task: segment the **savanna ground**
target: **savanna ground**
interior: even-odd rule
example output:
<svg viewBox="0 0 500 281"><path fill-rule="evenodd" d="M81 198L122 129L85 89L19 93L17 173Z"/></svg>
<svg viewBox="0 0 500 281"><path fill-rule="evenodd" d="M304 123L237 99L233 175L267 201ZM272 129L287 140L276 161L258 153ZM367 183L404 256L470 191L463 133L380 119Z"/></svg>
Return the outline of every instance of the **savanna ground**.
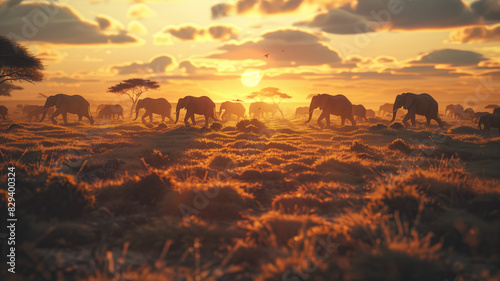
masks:
<svg viewBox="0 0 500 281"><path fill-rule="evenodd" d="M341 128L335 120L333 129L318 130L315 117L308 127L303 120L276 118L237 124L234 120L213 128L189 127L174 124L146 126L129 120L99 120L91 127L86 120L78 122L72 117L70 124L30 123L22 119L14 120L20 127L9 127L13 120L0 123L1 181L5 184L9 165L16 168L16 212L18 219L16 230L16 274L6 273L6 262L1 265L5 280L429 280L500 280L500 137L497 131L481 132L474 123L466 123L440 131L436 126L427 129L421 121L413 128L387 127L388 120L376 119ZM8 247L4 239L2 254Z"/></svg>

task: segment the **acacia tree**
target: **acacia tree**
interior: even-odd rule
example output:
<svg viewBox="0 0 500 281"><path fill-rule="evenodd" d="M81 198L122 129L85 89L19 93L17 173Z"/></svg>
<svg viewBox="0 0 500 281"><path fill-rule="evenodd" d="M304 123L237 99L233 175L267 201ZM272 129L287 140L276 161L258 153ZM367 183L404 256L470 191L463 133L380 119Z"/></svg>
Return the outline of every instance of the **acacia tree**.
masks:
<svg viewBox="0 0 500 281"><path fill-rule="evenodd" d="M29 53L29 51L18 43L3 36L0 36L0 84L7 82L12 82L16 81L20 82L25 81L32 83L40 81L43 79L43 75L42 71L44 67L40 59ZM16 90L21 87L15 86L4 86L4 90L1 95L10 95L10 90ZM5 89L9 89L6 92Z"/></svg>
<svg viewBox="0 0 500 281"><path fill-rule="evenodd" d="M0 85L0 96L11 96L11 92L14 90L21 90L24 88L10 83L3 83L1 84Z"/></svg>
<svg viewBox="0 0 500 281"><path fill-rule="evenodd" d="M147 79L135 78L131 78L133 79L128 79L108 88L108 92L114 93L120 95L124 95L128 96L131 100L132 104L130 111L130 117L132 117L134 109L141 95L146 92L152 89L158 89L159 85L157 81L152 81Z"/></svg>
<svg viewBox="0 0 500 281"><path fill-rule="evenodd" d="M284 119L284 115L282 111L279 106L282 100L292 98L290 95L283 93L278 89L280 88L272 87L267 87L258 91L250 93L247 97L251 99L256 99L262 101L262 100L271 99L273 103L276 107L282 116Z"/></svg>

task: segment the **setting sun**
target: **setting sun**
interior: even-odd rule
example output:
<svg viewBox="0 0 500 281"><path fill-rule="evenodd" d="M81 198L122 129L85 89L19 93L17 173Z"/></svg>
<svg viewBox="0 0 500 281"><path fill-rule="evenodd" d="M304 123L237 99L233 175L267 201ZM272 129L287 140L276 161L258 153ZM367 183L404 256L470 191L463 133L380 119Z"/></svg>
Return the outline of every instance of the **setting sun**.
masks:
<svg viewBox="0 0 500 281"><path fill-rule="evenodd" d="M262 77L259 71L248 71L248 70L244 72L241 77L242 84L248 87L254 87L258 85L262 78Z"/></svg>

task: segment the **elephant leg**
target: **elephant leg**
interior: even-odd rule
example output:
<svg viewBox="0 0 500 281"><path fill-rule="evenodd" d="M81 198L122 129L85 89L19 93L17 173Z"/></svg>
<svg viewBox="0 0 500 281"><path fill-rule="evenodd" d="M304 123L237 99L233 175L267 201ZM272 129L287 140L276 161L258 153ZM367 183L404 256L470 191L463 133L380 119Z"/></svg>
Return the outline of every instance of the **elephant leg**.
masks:
<svg viewBox="0 0 500 281"><path fill-rule="evenodd" d="M205 127L208 127L209 121L209 116L207 115L205 115Z"/></svg>
<svg viewBox="0 0 500 281"><path fill-rule="evenodd" d="M153 113L150 113L149 115L150 123L152 123L153 119Z"/></svg>
<svg viewBox="0 0 500 281"><path fill-rule="evenodd" d="M352 117L348 117L348 118L350 121L353 127L354 126L356 125L356 123L355 119L351 116ZM362 122L362 117L361 120Z"/></svg>
<svg viewBox="0 0 500 281"><path fill-rule="evenodd" d="M322 129L324 126L322 122L322 120L326 118L326 115L324 111L323 111L318 118L317 122L318 126Z"/></svg>
<svg viewBox="0 0 500 281"><path fill-rule="evenodd" d="M78 120L81 121L82 121L83 116L82 115L78 115Z"/></svg>
<svg viewBox="0 0 500 281"><path fill-rule="evenodd" d="M196 125L195 116L194 112L191 116L191 118L193 125Z"/></svg>
<svg viewBox="0 0 500 281"><path fill-rule="evenodd" d="M425 116L426 120L426 126L430 126L430 122L431 120L430 116Z"/></svg>
<svg viewBox="0 0 500 281"><path fill-rule="evenodd" d="M407 114L406 114L402 121L405 127L408 127L409 126L408 121L411 117L409 113Z"/></svg>
<svg viewBox="0 0 500 281"><path fill-rule="evenodd" d="M54 119L61 114L62 114L62 111L58 110L60 109L55 109L57 110L50 116L50 120L51 120L53 124L57 124L57 121Z"/></svg>
<svg viewBox="0 0 500 281"><path fill-rule="evenodd" d="M416 118L414 114L411 119L412 126L415 126L416 124Z"/></svg>
<svg viewBox="0 0 500 281"><path fill-rule="evenodd" d="M62 114L63 118L64 125L65 124L69 123L67 121L67 112L63 112Z"/></svg>
<svg viewBox="0 0 500 281"><path fill-rule="evenodd" d="M141 118L142 123L145 124L146 124L146 120L145 119L148 115L150 113L146 112Z"/></svg>
<svg viewBox="0 0 500 281"><path fill-rule="evenodd" d="M345 121L346 117L342 116L341 117L341 126L344 126L345 125Z"/></svg>

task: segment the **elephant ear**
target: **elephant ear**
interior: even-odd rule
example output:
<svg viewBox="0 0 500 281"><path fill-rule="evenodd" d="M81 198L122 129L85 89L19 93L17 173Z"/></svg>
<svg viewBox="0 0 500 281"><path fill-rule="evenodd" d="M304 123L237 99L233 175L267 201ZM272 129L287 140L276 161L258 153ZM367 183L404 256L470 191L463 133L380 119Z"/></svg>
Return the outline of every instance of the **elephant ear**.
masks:
<svg viewBox="0 0 500 281"><path fill-rule="evenodd" d="M404 96L405 100L404 98L404 109L409 109L413 103L414 99L414 95L406 93L401 95Z"/></svg>
<svg viewBox="0 0 500 281"><path fill-rule="evenodd" d="M63 101L63 96L59 95L55 96L55 107L58 108L62 105Z"/></svg>
<svg viewBox="0 0 500 281"><path fill-rule="evenodd" d="M328 97L325 95L317 95L318 105L320 110L323 110L326 105L328 102Z"/></svg>

